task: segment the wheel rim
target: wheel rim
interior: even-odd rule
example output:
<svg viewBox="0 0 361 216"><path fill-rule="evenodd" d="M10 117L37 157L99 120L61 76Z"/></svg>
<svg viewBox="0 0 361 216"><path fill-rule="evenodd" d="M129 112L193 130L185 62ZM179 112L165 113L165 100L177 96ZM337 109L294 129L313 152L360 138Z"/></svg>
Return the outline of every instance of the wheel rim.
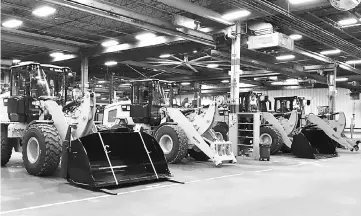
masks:
<svg viewBox="0 0 361 216"><path fill-rule="evenodd" d="M260 137L260 143L263 144L271 145L273 140L272 139L272 138L269 134L265 133L263 133Z"/></svg>
<svg viewBox="0 0 361 216"><path fill-rule="evenodd" d="M30 163L34 163L38 160L40 153L40 146L38 140L34 137L32 137L28 140L27 145L27 157Z"/></svg>
<svg viewBox="0 0 361 216"><path fill-rule="evenodd" d="M215 132L216 137L220 140L223 141L224 139L222 133L218 132Z"/></svg>
<svg viewBox="0 0 361 216"><path fill-rule="evenodd" d="M159 143L164 153L165 154L166 154L170 153L173 147L173 142L172 138L168 135L163 135L160 139Z"/></svg>

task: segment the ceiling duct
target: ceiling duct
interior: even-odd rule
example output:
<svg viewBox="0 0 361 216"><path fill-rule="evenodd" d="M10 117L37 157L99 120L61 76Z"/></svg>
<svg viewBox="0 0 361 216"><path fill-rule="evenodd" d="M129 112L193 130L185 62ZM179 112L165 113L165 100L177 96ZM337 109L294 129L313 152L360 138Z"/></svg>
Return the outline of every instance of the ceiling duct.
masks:
<svg viewBox="0 0 361 216"><path fill-rule="evenodd" d="M272 24L264 22L257 22L255 23L248 23L247 28L255 35L259 35L270 34L274 32L274 28L273 28Z"/></svg>
<svg viewBox="0 0 361 216"><path fill-rule="evenodd" d="M329 0L330 4L335 8L342 11L347 11L353 9L358 6L361 2L361 0Z"/></svg>
<svg viewBox="0 0 361 216"><path fill-rule="evenodd" d="M229 4L235 7L247 8L251 10L257 11L267 16L266 19L278 26L284 27L300 32L304 35L330 47L334 47L357 58L361 58L361 48L354 44L331 33L332 32L327 31L322 28L291 13L286 9L279 6L271 2L264 0L245 0L241 1L235 0L231 0Z"/></svg>

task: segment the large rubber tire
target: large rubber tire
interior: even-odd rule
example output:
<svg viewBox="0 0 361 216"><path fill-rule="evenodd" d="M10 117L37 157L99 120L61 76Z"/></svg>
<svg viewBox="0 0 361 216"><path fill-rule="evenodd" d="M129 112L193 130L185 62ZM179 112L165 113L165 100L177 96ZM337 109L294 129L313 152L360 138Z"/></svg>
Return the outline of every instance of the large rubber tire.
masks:
<svg viewBox="0 0 361 216"><path fill-rule="evenodd" d="M222 134L224 141L228 141L228 137L227 135L228 131L227 128L226 128L220 124L217 124L217 125L213 127L213 130L216 132L218 132Z"/></svg>
<svg viewBox="0 0 361 216"><path fill-rule="evenodd" d="M260 138L261 138L263 134L268 134L272 139L272 141L270 149L271 155L274 154L278 153L281 149L283 145L282 138L281 134L274 128L271 126L262 126L260 129Z"/></svg>
<svg viewBox="0 0 361 216"><path fill-rule="evenodd" d="M22 140L23 154L23 161L25 168L29 174L36 176L47 176L51 175L55 172L59 165L61 156L62 144L61 139L57 130L53 125L45 124L34 124L29 126ZM31 138L38 143L39 149L39 155L34 162L29 161L28 156L28 142Z"/></svg>
<svg viewBox="0 0 361 216"><path fill-rule="evenodd" d="M96 124L96 127L99 132L102 131L110 130L110 128L104 125L100 124Z"/></svg>
<svg viewBox="0 0 361 216"><path fill-rule="evenodd" d="M1 166L5 166L9 161L11 157L12 153L13 146L11 142L10 143L8 137L7 139L7 134L4 127L2 127L1 130L2 130L1 133Z"/></svg>
<svg viewBox="0 0 361 216"><path fill-rule="evenodd" d="M164 125L157 130L155 134L155 138L162 148L163 151L166 159L168 163L176 163L180 162L183 158L187 156L188 152L188 140L187 136L183 130L179 126L175 125ZM168 140L166 139L171 140L172 144L171 148L166 151L163 147L161 143L166 141Z"/></svg>

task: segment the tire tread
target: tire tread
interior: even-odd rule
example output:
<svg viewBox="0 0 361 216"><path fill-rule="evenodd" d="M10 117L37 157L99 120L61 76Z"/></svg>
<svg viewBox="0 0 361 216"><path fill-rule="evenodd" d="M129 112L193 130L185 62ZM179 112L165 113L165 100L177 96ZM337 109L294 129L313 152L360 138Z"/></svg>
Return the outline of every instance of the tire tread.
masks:
<svg viewBox="0 0 361 216"><path fill-rule="evenodd" d="M32 129L36 129L40 131L43 135L45 139L45 157L44 162L41 167L39 171L33 174L36 176L48 176L54 173L55 171L58 167L60 162L60 158L62 149L62 144L60 136L57 130L53 125L45 124L33 124L28 127L28 130ZM25 160L25 155L23 152L23 160ZM21 146L25 146L24 140ZM23 150L24 151L25 147Z"/></svg>

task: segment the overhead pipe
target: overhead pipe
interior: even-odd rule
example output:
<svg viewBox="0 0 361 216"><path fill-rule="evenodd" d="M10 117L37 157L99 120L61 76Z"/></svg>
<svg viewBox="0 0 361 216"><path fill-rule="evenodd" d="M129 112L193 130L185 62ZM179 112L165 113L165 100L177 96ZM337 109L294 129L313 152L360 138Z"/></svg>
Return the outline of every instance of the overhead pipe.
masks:
<svg viewBox="0 0 361 216"><path fill-rule="evenodd" d="M143 29L157 32L169 35L181 37L181 38L203 44L209 46L215 47L215 43L211 35L193 30L187 28L185 32L178 31L176 27L170 24L165 24L164 21L153 18L151 20L148 18L144 19L139 16L145 16L139 14L132 11L124 14L124 9L120 8L108 3L100 2L93 0L74 0L70 1L58 0L43 0L43 1L54 4L70 8L103 17L128 24Z"/></svg>
<svg viewBox="0 0 361 216"><path fill-rule="evenodd" d="M253 10L257 10L267 16L270 16L269 19L277 23L282 26L282 25L293 28L295 30L321 43L338 48L343 51L347 53L356 57L361 58L361 48L325 30L318 26L313 24L290 13L285 9L278 6L270 2L263 0L255 0L235 1L233 0L230 4L234 6L241 7L247 7ZM274 15L276 13L279 15Z"/></svg>
<svg viewBox="0 0 361 216"><path fill-rule="evenodd" d="M172 7L191 13L208 19L226 25L234 25L234 22L231 22L222 18L222 15L214 11L198 5L185 0L157 0L157 1Z"/></svg>

